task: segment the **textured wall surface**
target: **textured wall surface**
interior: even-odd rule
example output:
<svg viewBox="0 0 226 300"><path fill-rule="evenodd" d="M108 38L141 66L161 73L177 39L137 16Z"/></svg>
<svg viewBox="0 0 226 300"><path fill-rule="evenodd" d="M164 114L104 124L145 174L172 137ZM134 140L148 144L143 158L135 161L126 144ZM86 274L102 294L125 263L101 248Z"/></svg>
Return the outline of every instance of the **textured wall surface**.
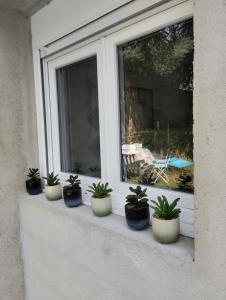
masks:
<svg viewBox="0 0 226 300"><path fill-rule="evenodd" d="M154 241L150 230L138 232L134 232L127 228L124 217L113 215L103 218L98 218L93 215L90 208L84 206L73 209L66 208L62 200L55 202L48 202L43 194L38 196L22 196L20 204L21 228L21 235L23 243L23 250L25 273L26 292L27 300L125 300L148 300L152 299L159 300L201 299L201 293L197 294L195 287L198 281L198 274L193 261L192 240L188 238L182 238L179 244L171 245L161 245Z"/></svg>
<svg viewBox="0 0 226 300"><path fill-rule="evenodd" d="M28 300L76 300L123 300L127 299L134 300L146 299L165 300L222 300L226 299L226 236L225 232L226 224L226 137L226 12L226 1L220 0L196 0L194 18L195 43L194 80L195 84L194 97L194 141L196 208L195 237L195 262L187 261L153 247L152 249L140 242L133 240L111 230L92 224L88 221L77 217L71 212L71 216L59 212L54 208L54 204L48 209L44 205L27 200L22 202L21 211L22 234L25 264L25 274Z"/></svg>
<svg viewBox="0 0 226 300"><path fill-rule="evenodd" d="M15 10L26 16L29 16L36 12L40 9L47 4L53 0L21 0L17 1L13 0L0 0L0 9L6 9Z"/></svg>
<svg viewBox="0 0 226 300"><path fill-rule="evenodd" d="M37 154L35 125L35 108L33 86L33 80L32 61L30 47L30 22L14 12L10 12L2 9L0 12L0 299L5 300L20 300L24 299L23 277L23 271L20 252L18 202L19 195L24 191L24 180L27 166L36 162L37 164Z"/></svg>
<svg viewBox="0 0 226 300"><path fill-rule="evenodd" d="M194 87L194 146L195 174L196 206L197 210L195 223L196 229L196 261L200 271L200 275L199 280L202 285L203 293L207 298L203 299L226 299L226 236L225 232L226 224L226 120L226 0L207 1L195 0L195 51L194 74L195 78Z"/></svg>

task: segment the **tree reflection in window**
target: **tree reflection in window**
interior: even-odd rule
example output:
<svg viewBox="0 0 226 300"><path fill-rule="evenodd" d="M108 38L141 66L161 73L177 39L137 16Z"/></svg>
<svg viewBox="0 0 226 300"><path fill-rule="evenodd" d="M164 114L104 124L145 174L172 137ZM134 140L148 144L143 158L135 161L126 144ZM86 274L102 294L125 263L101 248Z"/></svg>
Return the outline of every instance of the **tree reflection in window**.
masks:
<svg viewBox="0 0 226 300"><path fill-rule="evenodd" d="M121 132L122 158L122 180L130 182L147 184L159 187L193 192L193 134L192 130L193 124L193 38L193 20L189 19L166 27L145 37L118 46L119 60L120 98Z"/></svg>

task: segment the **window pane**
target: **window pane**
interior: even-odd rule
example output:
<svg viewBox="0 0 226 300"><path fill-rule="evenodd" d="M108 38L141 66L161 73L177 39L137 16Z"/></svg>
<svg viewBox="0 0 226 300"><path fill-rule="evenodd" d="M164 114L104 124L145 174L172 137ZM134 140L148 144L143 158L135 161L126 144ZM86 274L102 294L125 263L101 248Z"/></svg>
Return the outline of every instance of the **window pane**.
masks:
<svg viewBox="0 0 226 300"><path fill-rule="evenodd" d="M61 170L64 172L76 173L94 177L101 177L100 152L99 124L98 103L97 63L96 56L57 70L57 82L58 96L59 118L60 145L61 155Z"/></svg>
<svg viewBox="0 0 226 300"><path fill-rule="evenodd" d="M122 165L122 180L127 182L151 185L158 187L193 192L193 72L193 23L191 19L164 28L145 37L129 42L118 47L119 61L120 95L121 133Z"/></svg>

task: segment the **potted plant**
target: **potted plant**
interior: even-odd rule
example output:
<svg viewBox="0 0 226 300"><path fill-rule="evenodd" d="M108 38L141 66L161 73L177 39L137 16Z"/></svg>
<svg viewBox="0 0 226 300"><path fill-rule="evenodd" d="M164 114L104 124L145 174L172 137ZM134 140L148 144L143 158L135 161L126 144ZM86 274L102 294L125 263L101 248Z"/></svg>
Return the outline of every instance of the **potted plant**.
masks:
<svg viewBox="0 0 226 300"><path fill-rule="evenodd" d="M134 194L131 194L126 197L125 214L127 223L130 228L136 230L141 230L145 229L150 226L150 214L149 209L148 200L146 197L146 190L148 189L141 190L143 189L139 186L135 188L129 187L130 191Z"/></svg>
<svg viewBox="0 0 226 300"><path fill-rule="evenodd" d="M28 194L32 195L36 195L42 192L42 187L41 180L38 168L29 168L29 173L27 174L28 180L26 180L26 189L28 193Z"/></svg>
<svg viewBox="0 0 226 300"><path fill-rule="evenodd" d="M151 202L156 206L150 205L150 206L154 211L152 218L152 228L154 236L159 242L164 243L172 243L176 241L178 239L180 230L179 215L181 211L180 209L176 208L178 202L180 198L175 199L170 205L169 203L165 196L159 197L161 196L159 196L156 201L151 200Z"/></svg>
<svg viewBox="0 0 226 300"><path fill-rule="evenodd" d="M54 172L52 172L48 174L47 177L43 177L47 182L47 183L45 187L44 192L48 200L52 201L57 200L62 198L61 186L60 181L57 177L58 177L58 175L54 175Z"/></svg>
<svg viewBox="0 0 226 300"><path fill-rule="evenodd" d="M64 201L67 207L74 207L79 206L82 202L82 197L81 193L80 180L79 181L77 174L76 176L70 175L70 177L65 181L69 182L69 184L63 187L63 191Z"/></svg>
<svg viewBox="0 0 226 300"><path fill-rule="evenodd" d="M103 184L100 182L97 184L93 183L91 187L90 185L89 188L88 192L92 193L91 201L91 205L93 213L97 216L102 217L108 215L112 212L112 207L110 194L112 191L112 189L108 187L108 183Z"/></svg>

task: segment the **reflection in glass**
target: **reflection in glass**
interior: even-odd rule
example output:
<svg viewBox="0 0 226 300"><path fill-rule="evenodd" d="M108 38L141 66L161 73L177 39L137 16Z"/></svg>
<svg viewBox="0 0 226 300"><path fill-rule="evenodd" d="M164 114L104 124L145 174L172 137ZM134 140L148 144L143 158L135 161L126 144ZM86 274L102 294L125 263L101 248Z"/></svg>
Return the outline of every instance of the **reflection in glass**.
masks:
<svg viewBox="0 0 226 300"><path fill-rule="evenodd" d="M57 70L57 80L59 121L60 142L61 158L61 170L64 172L76 173L94 177L101 177L100 152L99 127L98 100L97 66L96 57L92 57Z"/></svg>
<svg viewBox="0 0 226 300"><path fill-rule="evenodd" d="M191 19L166 27L149 35L122 45L118 46L119 65L121 132L122 162L122 180L127 182L151 185L162 188L176 189L189 192L193 192L193 64L193 23Z"/></svg>

